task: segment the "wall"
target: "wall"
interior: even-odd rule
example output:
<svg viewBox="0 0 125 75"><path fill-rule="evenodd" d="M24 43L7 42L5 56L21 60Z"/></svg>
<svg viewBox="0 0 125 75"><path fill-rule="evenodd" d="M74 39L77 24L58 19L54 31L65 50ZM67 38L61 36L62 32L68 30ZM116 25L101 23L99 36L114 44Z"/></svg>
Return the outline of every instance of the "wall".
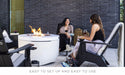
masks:
<svg viewBox="0 0 125 75"><path fill-rule="evenodd" d="M62 20L66 17L70 17L71 19L71 21L74 26L74 28L79 28L91 30L91 24L89 22L89 18L92 14L96 13L100 15L103 23L106 35L106 39L108 37L114 26L118 21L119 23L120 16L119 9L120 1L118 0L25 0L24 3L24 10L25 28L25 33L27 33L31 32L29 26L30 25L31 25L35 28L41 27L43 32L47 33L45 32L49 31L51 33L56 33L58 23L62 22ZM113 44L112 47L117 47L118 40L118 34L114 39L112 43Z"/></svg>
<svg viewBox="0 0 125 75"><path fill-rule="evenodd" d="M0 0L0 27L5 26L8 32L10 31L9 26L10 25L9 18L9 0Z"/></svg>

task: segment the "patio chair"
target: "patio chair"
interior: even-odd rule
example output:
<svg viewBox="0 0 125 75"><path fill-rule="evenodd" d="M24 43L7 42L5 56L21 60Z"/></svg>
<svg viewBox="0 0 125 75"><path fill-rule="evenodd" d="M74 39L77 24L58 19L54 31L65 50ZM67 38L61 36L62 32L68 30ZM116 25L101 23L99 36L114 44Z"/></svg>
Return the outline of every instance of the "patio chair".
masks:
<svg viewBox="0 0 125 75"><path fill-rule="evenodd" d="M13 67L24 66L31 66L30 55L30 50L33 50L37 48L33 47L32 48L33 44L28 44L24 46L14 50L8 51L8 49L3 37L1 29L0 30L0 67L10 67L15 66ZM18 52L25 50L25 54L22 53L22 54Z"/></svg>
<svg viewBox="0 0 125 75"><path fill-rule="evenodd" d="M12 35L8 34L7 30L5 26L3 26L1 27L2 31L4 37L4 34L6 38L7 36L6 40L9 41L11 40L13 42L6 42L8 49L13 48L15 49L18 48L18 35Z"/></svg>
<svg viewBox="0 0 125 75"><path fill-rule="evenodd" d="M103 67L107 67L105 66L109 65L108 61L105 59L103 55L106 50L109 45L110 47L110 43L116 34L120 29L120 32L123 26L124 28L124 23L121 22L116 24L108 38L106 39L104 43L90 42L85 41L81 40L80 41L80 45L77 56L76 55L76 59L77 61L72 65L75 66L79 66L85 61L87 61L95 63L99 66ZM96 54L91 53L86 51L86 43L97 44L102 44L103 45Z"/></svg>
<svg viewBox="0 0 125 75"><path fill-rule="evenodd" d="M57 34L59 34L59 31L62 26L62 24L60 22L57 27L56 35Z"/></svg>

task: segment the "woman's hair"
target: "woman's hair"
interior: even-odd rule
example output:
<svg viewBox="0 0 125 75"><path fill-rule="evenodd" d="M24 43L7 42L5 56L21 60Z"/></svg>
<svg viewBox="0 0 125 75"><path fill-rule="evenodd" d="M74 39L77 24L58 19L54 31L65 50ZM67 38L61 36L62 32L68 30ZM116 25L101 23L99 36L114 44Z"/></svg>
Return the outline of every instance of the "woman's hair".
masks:
<svg viewBox="0 0 125 75"><path fill-rule="evenodd" d="M89 18L93 21L90 23L95 24L99 24L100 27L104 37L105 37L105 32L104 31L102 22L100 16L96 14L94 14Z"/></svg>
<svg viewBox="0 0 125 75"><path fill-rule="evenodd" d="M71 20L69 19L71 18L67 17L63 19L65 20L62 21L62 26L64 26L67 19ZM70 22L69 26L71 24Z"/></svg>
<svg viewBox="0 0 125 75"><path fill-rule="evenodd" d="M57 28L57 32L56 33L58 34L61 27L66 25L65 24L65 23L67 19L71 19L68 17L64 18L65 19L61 22L63 23L59 23ZM71 25L71 21L70 24L68 25Z"/></svg>

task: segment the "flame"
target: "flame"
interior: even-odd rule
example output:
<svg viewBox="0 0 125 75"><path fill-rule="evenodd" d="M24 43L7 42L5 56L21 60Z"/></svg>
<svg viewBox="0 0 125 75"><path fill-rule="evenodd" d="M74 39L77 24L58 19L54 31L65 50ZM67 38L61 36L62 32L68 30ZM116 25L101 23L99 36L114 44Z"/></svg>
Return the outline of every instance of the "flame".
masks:
<svg viewBox="0 0 125 75"><path fill-rule="evenodd" d="M33 29L31 25L28 26L31 28L31 32L35 35L33 36L44 36L44 33L43 35L42 31L40 27L36 30L34 27Z"/></svg>

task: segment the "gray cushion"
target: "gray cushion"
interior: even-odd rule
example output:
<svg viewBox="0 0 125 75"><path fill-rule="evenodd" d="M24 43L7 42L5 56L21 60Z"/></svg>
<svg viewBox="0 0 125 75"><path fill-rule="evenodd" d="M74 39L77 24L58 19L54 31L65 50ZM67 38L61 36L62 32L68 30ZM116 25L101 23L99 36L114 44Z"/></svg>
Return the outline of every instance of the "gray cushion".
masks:
<svg viewBox="0 0 125 75"><path fill-rule="evenodd" d="M16 67L20 65L24 60L25 59L24 54L18 53L14 53L11 57L11 59L13 63L14 67Z"/></svg>

